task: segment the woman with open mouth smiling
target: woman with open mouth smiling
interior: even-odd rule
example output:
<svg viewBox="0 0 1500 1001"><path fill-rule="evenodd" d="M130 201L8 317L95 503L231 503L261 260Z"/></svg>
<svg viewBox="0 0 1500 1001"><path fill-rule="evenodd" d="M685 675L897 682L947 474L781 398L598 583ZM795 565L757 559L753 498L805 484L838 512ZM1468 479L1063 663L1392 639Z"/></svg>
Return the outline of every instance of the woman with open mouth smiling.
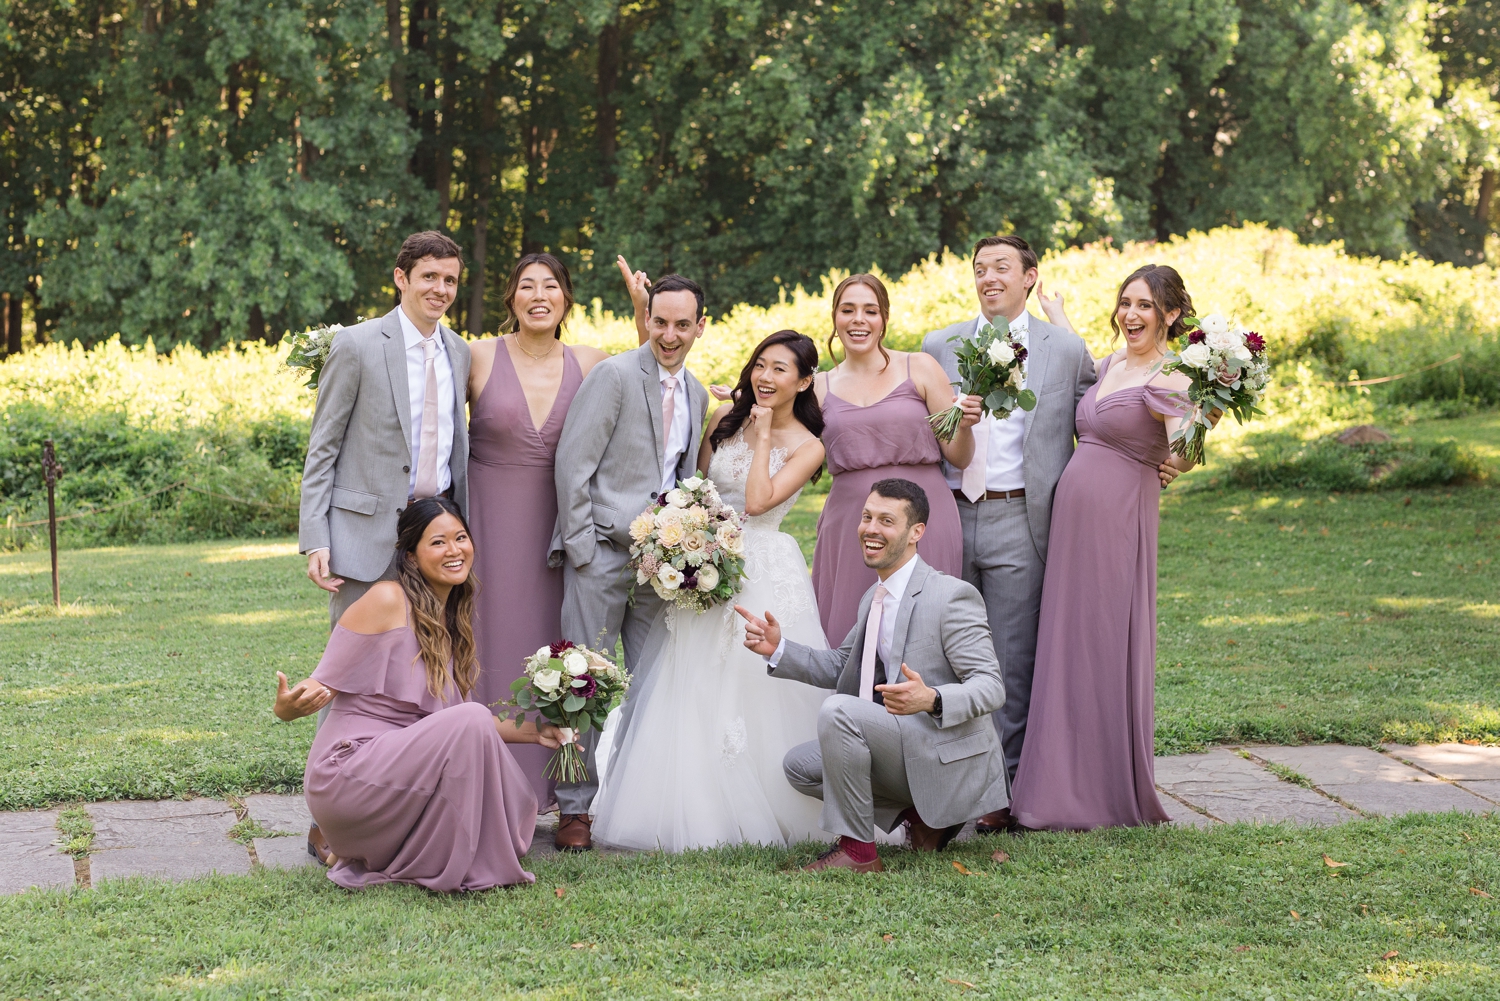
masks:
<svg viewBox="0 0 1500 1001"><path fill-rule="evenodd" d="M953 387L938 361L924 353L889 350L883 345L889 322L889 299L884 285L874 275L853 274L839 284L833 296L834 335L828 340L831 355L836 338L845 356L831 371L818 374L815 386L825 419L823 438L833 482L820 519L812 574L825 635L838 643L855 624L860 599L876 580L876 573L865 565L856 528L872 485L881 479L898 478L914 481L925 490L933 506L919 553L930 566L953 577L963 576L963 542L958 510L939 463L944 458L961 470L972 460L974 444L971 428L980 419L979 407L966 405L965 419L952 442L939 443L927 418L954 405Z"/></svg>

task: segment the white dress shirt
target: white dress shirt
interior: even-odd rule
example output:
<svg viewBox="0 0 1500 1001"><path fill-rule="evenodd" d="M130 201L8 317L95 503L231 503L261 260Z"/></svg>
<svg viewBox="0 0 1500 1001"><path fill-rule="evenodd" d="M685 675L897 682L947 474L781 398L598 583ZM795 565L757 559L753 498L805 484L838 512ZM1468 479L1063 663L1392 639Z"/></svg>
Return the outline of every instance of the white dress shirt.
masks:
<svg viewBox="0 0 1500 1001"><path fill-rule="evenodd" d="M980 420L988 427L987 457L985 487L986 491L1007 491L1024 488L1023 447L1028 413L1018 408L1003 422L986 413ZM1011 325L1016 341L1029 348L1029 312L1023 311ZM960 489L962 484L962 471L945 466L947 484L954 490ZM981 314L975 322L970 338L976 337L984 324L989 321ZM1030 359L1023 364L1021 388L1026 388ZM1006 321L1001 316L995 323L997 327Z"/></svg>
<svg viewBox="0 0 1500 1001"><path fill-rule="evenodd" d="M662 463L662 483L660 492L665 493L676 486L678 467L690 441L691 414L686 381L686 368L678 370L675 376L677 381L674 391L674 410L672 426L666 431ZM659 364L659 385L673 375Z"/></svg>
<svg viewBox="0 0 1500 1001"><path fill-rule="evenodd" d="M877 643L877 653L886 672L886 679L876 678L876 684L890 683L889 678L898 683L906 679L900 675L899 665L892 665L890 659L900 604L915 567L916 560L914 556L882 582L886 592L882 605L880 631ZM775 669L784 652L786 640L783 636L777 648L767 660L768 667ZM871 615L875 614L872 600Z"/></svg>
<svg viewBox="0 0 1500 1001"><path fill-rule="evenodd" d="M408 495L414 494L420 461L422 415L425 397L426 372L423 336L401 307L397 309L404 337L410 410L411 456ZM449 465L454 435L454 396L453 371L440 330L435 329L433 335L436 344L435 369L438 393L438 423L437 488L440 493L448 489L453 481Z"/></svg>

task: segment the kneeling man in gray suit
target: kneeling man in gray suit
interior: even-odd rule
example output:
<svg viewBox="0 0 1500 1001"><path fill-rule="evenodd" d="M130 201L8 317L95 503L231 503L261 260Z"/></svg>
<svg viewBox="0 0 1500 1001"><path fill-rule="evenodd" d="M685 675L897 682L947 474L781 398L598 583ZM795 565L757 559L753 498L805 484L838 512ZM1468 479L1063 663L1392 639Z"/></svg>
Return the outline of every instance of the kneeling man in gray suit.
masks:
<svg viewBox="0 0 1500 1001"><path fill-rule="evenodd" d="M788 781L803 794L823 799L822 828L839 836L839 844L805 869L846 868L861 872L883 871L874 842L876 824L888 832L904 821L913 849L934 851L943 848L971 818L1008 806L1005 764L998 736L989 717L1006 699L982 598L972 585L932 569L916 553L930 509L924 490L906 479L877 481L865 503L859 528L865 562L880 578L862 600L858 621L838 650L817 650L783 639L776 618L767 611L763 619L736 605L736 609L747 621L745 647L766 657L771 675L837 691L821 706L817 740L794 747L783 760Z"/></svg>

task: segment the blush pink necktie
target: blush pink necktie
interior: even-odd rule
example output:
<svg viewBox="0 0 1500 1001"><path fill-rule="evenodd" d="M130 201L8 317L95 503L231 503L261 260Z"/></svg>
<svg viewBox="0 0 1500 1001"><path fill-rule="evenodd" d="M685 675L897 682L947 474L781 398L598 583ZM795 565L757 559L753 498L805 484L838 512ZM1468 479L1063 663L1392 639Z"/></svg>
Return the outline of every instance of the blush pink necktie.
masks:
<svg viewBox="0 0 1500 1001"><path fill-rule="evenodd" d="M419 445L418 470L413 493L417 499L434 496L438 491L437 463L438 439L438 390L435 361L435 335L422 338L425 366L425 382Z"/></svg>
<svg viewBox="0 0 1500 1001"><path fill-rule="evenodd" d="M973 458L967 467L963 470L961 480L961 492L972 502L977 503L986 493L987 454L988 438L991 429L987 420L982 420L972 428L975 446Z"/></svg>
<svg viewBox="0 0 1500 1001"><path fill-rule="evenodd" d="M677 383L677 377L669 375L662 380L663 393L662 405L664 429L663 444L664 454L671 437L673 423L675 411L675 390Z"/></svg>
<svg viewBox="0 0 1500 1001"><path fill-rule="evenodd" d="M888 593L882 584L877 584L867 618L861 665L859 698L863 700L874 700L875 669L883 612L884 601Z"/></svg>

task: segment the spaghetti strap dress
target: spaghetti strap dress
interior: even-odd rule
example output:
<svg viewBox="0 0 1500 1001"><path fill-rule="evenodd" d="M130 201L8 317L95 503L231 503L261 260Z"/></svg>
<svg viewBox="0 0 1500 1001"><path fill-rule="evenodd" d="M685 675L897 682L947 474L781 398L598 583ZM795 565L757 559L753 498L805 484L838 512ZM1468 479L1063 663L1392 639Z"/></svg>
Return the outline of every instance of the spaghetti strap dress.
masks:
<svg viewBox="0 0 1500 1001"><path fill-rule="evenodd" d="M497 343L491 375L470 408L469 520L475 547L475 575L481 583L473 619L480 670L472 700L491 707L511 698L510 683L522 674L523 661L541 647L562 639L563 570L548 566L548 554L557 516L554 461L566 414L583 378L580 366L571 349L564 345L563 377L550 412L540 428L534 426L524 392L505 341ZM544 808L553 804L555 784L542 775L552 752L537 744L509 745Z"/></svg>
<svg viewBox="0 0 1500 1001"><path fill-rule="evenodd" d="M349 890L390 882L412 883L434 891L470 891L535 881L520 865L535 832L537 800L531 785L496 730L493 717L482 704L461 699L451 677L442 699L430 693L416 635L407 625L378 634L360 634L336 625L324 654L312 677L338 692L314 740L303 779L308 809L339 860L327 876Z"/></svg>
<svg viewBox="0 0 1500 1001"><path fill-rule="evenodd" d="M885 478L905 478L926 490L931 512L918 552L931 567L951 576L962 577L963 537L956 500L943 475L939 445L928 420L928 405L908 372L906 379L882 399L864 408L848 403L828 387L822 407L825 424L822 437L833 482L818 523L812 577L825 636L831 647L838 647L855 624L861 598L877 579L875 571L865 566L857 533L861 514L873 483Z"/></svg>
<svg viewBox="0 0 1500 1001"><path fill-rule="evenodd" d="M1111 360L1106 359L1095 382L1077 405L1078 446L1059 481L1053 503L1047 567L1043 585L1033 687L1025 740L1012 793L1012 815L1027 828L1073 830L1161 823L1168 820L1154 786L1154 692L1157 562L1160 486L1157 467L1169 457L1167 432L1157 414L1179 418L1189 409L1184 395L1155 385L1125 387L1097 400Z"/></svg>

